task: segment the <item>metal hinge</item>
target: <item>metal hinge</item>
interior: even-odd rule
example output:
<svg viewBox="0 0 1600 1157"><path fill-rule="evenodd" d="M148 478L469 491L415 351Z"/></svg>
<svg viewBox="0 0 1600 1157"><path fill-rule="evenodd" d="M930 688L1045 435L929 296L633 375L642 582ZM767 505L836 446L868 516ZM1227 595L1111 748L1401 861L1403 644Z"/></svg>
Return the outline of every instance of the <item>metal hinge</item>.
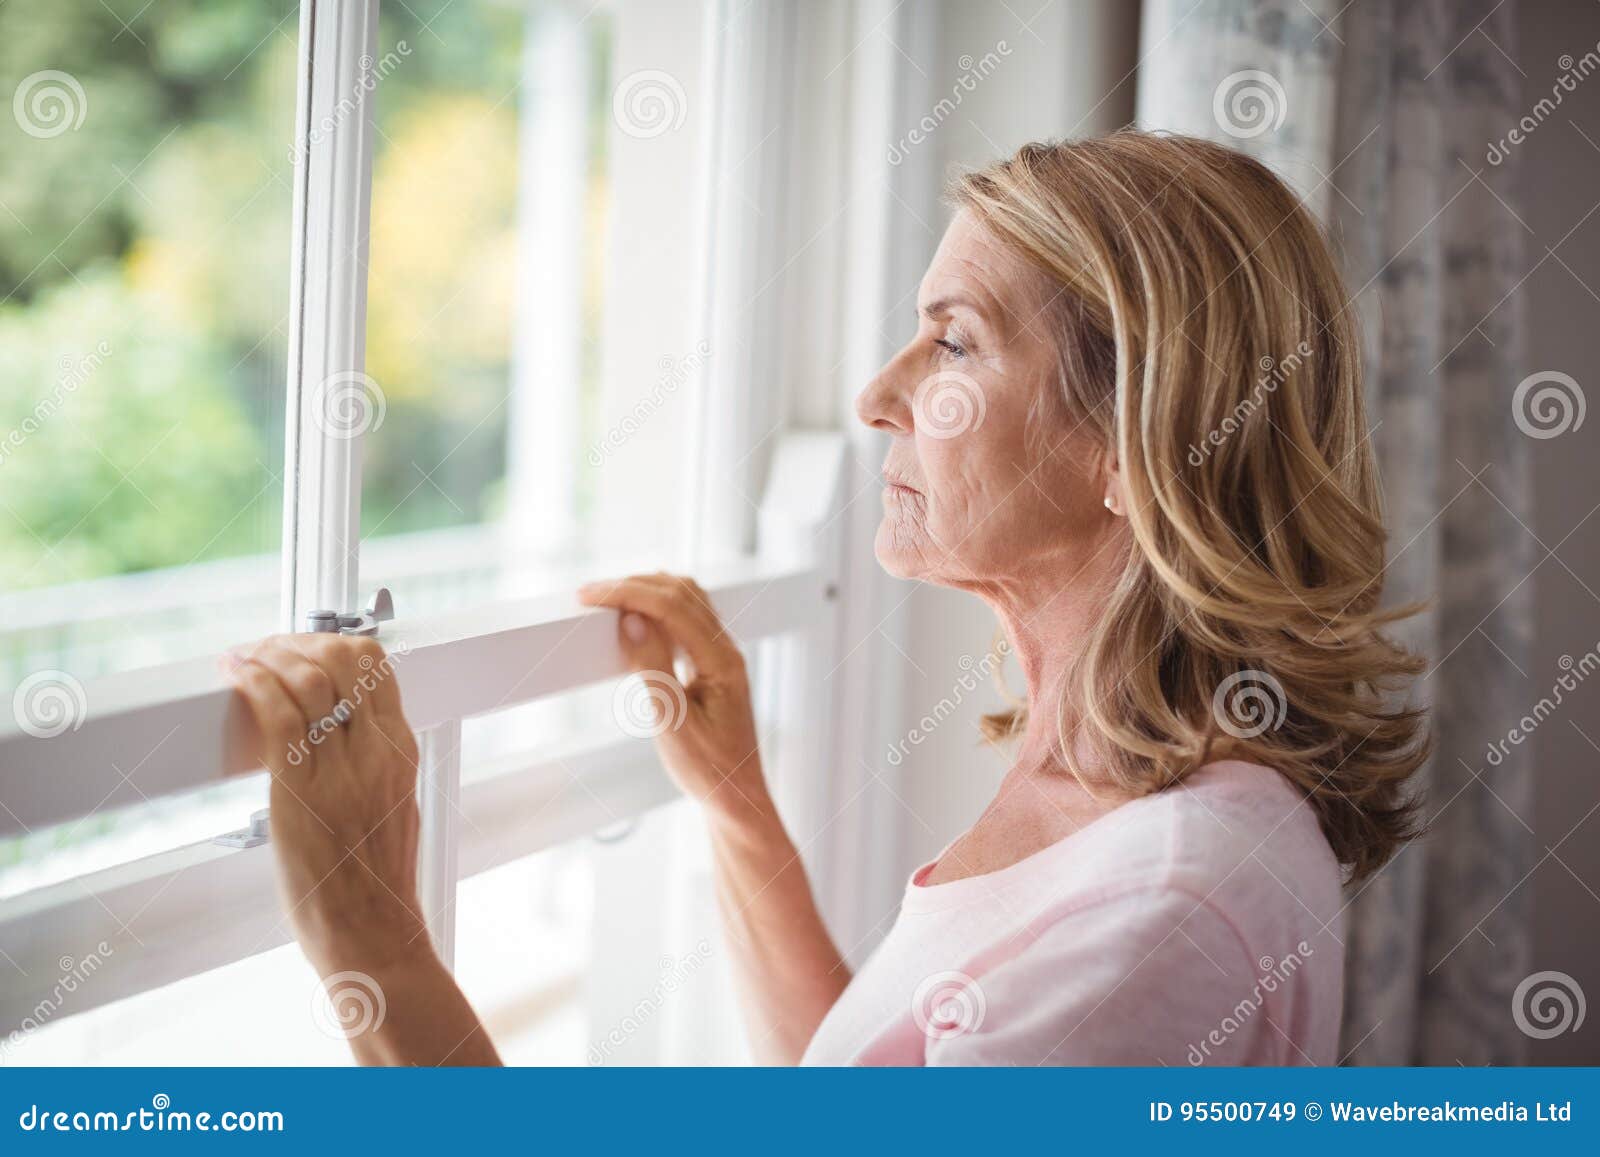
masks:
<svg viewBox="0 0 1600 1157"><path fill-rule="evenodd" d="M373 636L378 634L379 623L394 619L393 601L389 589L380 587L374 594L363 612L342 613L330 610L313 610L307 613L307 631L315 633L336 633L355 636Z"/></svg>

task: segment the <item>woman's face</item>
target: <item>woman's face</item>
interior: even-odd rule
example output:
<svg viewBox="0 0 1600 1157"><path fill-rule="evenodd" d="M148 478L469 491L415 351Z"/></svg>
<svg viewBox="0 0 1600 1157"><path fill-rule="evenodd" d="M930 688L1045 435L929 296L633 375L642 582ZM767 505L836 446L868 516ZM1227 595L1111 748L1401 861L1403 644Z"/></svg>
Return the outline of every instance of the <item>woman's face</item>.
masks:
<svg viewBox="0 0 1600 1157"><path fill-rule="evenodd" d="M919 289L917 333L860 393L856 408L862 421L892 435L883 469L885 513L876 536L876 557L891 574L966 588L1008 587L1056 577L1058 583L1077 571L1111 531L1114 520L1103 504L1108 491L1103 461L1092 440L1068 422L1061 402L1057 350L1047 327L1051 301L1042 277L999 244L966 210L949 227Z"/></svg>

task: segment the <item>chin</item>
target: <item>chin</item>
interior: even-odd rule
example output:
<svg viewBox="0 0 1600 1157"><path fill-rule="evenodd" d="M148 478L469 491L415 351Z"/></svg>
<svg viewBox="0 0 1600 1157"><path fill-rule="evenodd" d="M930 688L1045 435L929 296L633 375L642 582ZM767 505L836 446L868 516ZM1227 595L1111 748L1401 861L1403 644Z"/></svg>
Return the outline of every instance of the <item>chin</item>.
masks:
<svg viewBox="0 0 1600 1157"><path fill-rule="evenodd" d="M881 568L892 577L904 579L914 577L909 571L908 560L904 551L896 541L894 532L887 522L881 523L875 536L874 549L875 557Z"/></svg>
<svg viewBox="0 0 1600 1157"><path fill-rule="evenodd" d="M929 564L925 551L908 535L904 526L893 518L885 518L879 525L875 538L874 551L876 559L883 570L891 576L899 579L933 581L933 569Z"/></svg>

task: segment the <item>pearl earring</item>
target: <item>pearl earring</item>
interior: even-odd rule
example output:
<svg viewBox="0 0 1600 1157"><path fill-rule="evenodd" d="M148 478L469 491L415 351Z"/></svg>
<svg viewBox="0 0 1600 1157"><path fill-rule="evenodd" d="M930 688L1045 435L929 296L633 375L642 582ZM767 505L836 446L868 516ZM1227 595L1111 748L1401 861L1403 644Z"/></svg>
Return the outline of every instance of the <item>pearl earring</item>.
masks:
<svg viewBox="0 0 1600 1157"><path fill-rule="evenodd" d="M1106 509L1114 514L1117 513L1113 498L1109 494L1103 498L1103 503Z"/></svg>

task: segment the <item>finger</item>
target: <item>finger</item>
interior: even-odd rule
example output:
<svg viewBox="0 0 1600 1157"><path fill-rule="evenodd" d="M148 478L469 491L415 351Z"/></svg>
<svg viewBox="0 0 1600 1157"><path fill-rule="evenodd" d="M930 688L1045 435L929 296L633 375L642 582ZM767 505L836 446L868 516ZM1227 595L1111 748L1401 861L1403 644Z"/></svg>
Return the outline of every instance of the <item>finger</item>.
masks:
<svg viewBox="0 0 1600 1157"><path fill-rule="evenodd" d="M329 730L328 721L335 718L335 711L342 698L341 688L327 670L308 655L302 637L288 635L270 637L257 645L252 659L275 675L298 704L310 728Z"/></svg>
<svg viewBox="0 0 1600 1157"><path fill-rule="evenodd" d="M632 611L624 611L620 614L618 635L623 656L632 672L659 672L669 677L673 676L674 649L672 640L665 632L643 615Z"/></svg>
<svg viewBox="0 0 1600 1157"><path fill-rule="evenodd" d="M698 675L713 678L742 677L744 669L743 657L714 614L704 593L671 576L637 576L614 583L600 583L580 588L579 597L587 605L612 607L645 615L663 628L674 643L687 653Z"/></svg>
<svg viewBox="0 0 1600 1157"><path fill-rule="evenodd" d="M274 777L300 777L308 774L312 763L311 746L307 740L307 724L299 705L277 677L271 671L254 660L247 657L227 672L228 679L245 702L255 721L261 744L257 756Z"/></svg>
<svg viewBox="0 0 1600 1157"><path fill-rule="evenodd" d="M330 676L342 697L351 704L357 714L376 715L392 719L403 720L395 667L398 657L388 655L376 640L367 636L345 636L334 634L313 634L295 637L302 641L307 655Z"/></svg>

